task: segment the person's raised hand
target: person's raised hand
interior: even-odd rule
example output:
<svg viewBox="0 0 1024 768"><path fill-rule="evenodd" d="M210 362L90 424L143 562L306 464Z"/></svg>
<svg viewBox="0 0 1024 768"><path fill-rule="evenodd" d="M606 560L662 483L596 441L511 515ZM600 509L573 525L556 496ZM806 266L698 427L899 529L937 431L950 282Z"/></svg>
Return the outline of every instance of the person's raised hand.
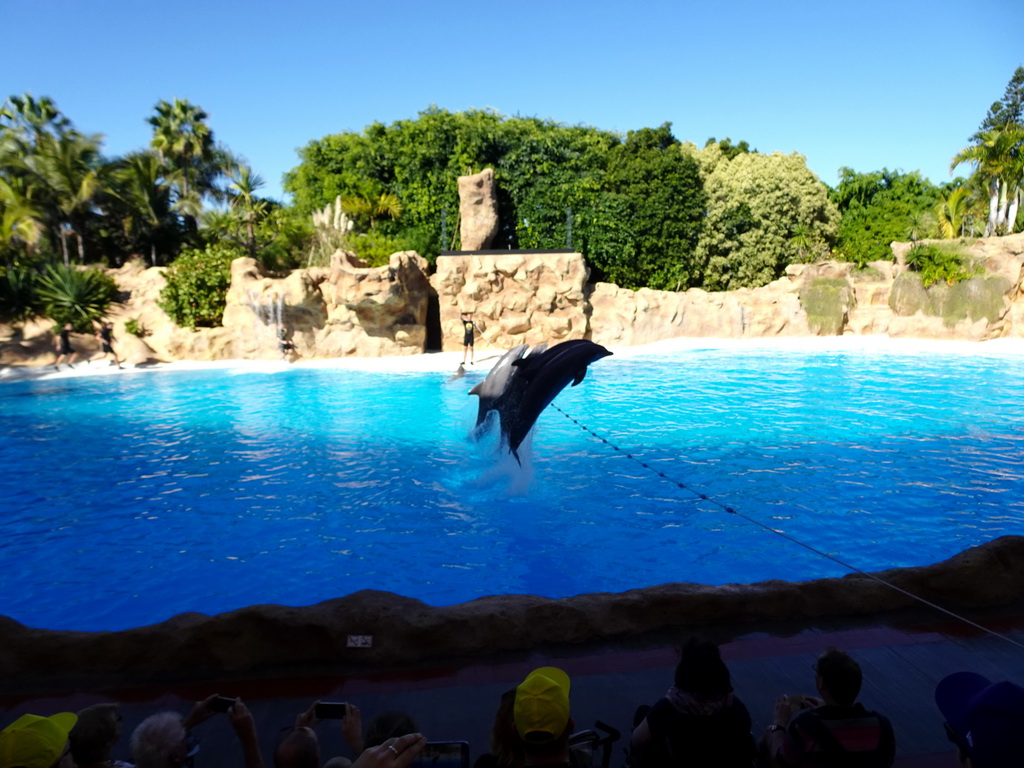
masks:
<svg viewBox="0 0 1024 768"><path fill-rule="evenodd" d="M214 699L217 699L219 694L213 694L200 701L196 702L191 711L183 720L183 726L188 730L196 726L212 717L217 713L213 706Z"/></svg>
<svg viewBox="0 0 1024 768"><path fill-rule="evenodd" d="M418 733L404 735L396 739L388 739L381 745L366 749L353 764L353 768L406 768L423 750L427 743L426 737Z"/></svg>
<svg viewBox="0 0 1024 768"><path fill-rule="evenodd" d="M361 713L358 707L354 704L350 702L348 704L345 716L341 722L341 726L343 738L350 748L354 755L358 756L363 751L364 747L361 718Z"/></svg>
<svg viewBox="0 0 1024 768"><path fill-rule="evenodd" d="M248 736L255 737L256 732L254 719L248 707L240 699L236 699L234 704L227 710L227 714L234 729L240 738Z"/></svg>
<svg viewBox="0 0 1024 768"><path fill-rule="evenodd" d="M296 717L295 723L295 727L306 727L313 729L322 721L316 717L315 710L320 701L318 700L313 702L307 710Z"/></svg>

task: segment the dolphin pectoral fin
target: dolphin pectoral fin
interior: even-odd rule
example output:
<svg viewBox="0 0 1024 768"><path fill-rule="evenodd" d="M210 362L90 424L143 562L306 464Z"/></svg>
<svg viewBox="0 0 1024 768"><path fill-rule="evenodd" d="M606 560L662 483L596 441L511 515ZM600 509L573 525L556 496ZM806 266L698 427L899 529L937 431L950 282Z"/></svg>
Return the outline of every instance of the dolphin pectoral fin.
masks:
<svg viewBox="0 0 1024 768"><path fill-rule="evenodd" d="M575 386L582 382L584 379L588 370L586 366L583 366L575 375L572 381L571 386Z"/></svg>

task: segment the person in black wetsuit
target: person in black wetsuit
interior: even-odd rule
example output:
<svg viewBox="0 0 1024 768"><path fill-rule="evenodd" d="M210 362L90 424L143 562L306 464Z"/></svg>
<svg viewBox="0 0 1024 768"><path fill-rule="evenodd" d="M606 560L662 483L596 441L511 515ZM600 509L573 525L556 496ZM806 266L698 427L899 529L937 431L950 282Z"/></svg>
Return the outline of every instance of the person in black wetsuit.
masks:
<svg viewBox="0 0 1024 768"><path fill-rule="evenodd" d="M462 366L466 363L467 352L469 354L470 364L474 364L474 333L476 329L475 323L472 318L472 312L460 312L460 320L463 326L464 332L464 352Z"/></svg>
<svg viewBox="0 0 1024 768"><path fill-rule="evenodd" d="M58 336L56 349L57 353L57 357L54 365L55 369L59 370L59 365L66 360L68 366L74 368L72 360L76 357L77 353L71 345L70 339L70 335L73 330L73 326L69 321L64 325Z"/></svg>
<svg viewBox="0 0 1024 768"><path fill-rule="evenodd" d="M119 368L121 368L120 362L112 346L112 342L113 322L106 322L101 324L99 329L94 337L101 342L102 348L102 354L109 357L112 362Z"/></svg>

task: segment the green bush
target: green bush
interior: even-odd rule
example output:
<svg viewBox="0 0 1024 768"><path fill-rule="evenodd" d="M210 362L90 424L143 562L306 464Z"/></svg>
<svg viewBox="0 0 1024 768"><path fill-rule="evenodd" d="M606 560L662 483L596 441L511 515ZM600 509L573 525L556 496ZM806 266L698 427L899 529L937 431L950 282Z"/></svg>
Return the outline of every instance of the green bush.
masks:
<svg viewBox="0 0 1024 768"><path fill-rule="evenodd" d="M230 266L232 261L242 255L238 250L224 244L206 245L205 250L185 249L165 273L166 285L161 291L158 304L177 325L194 329L198 327L213 327L221 324L230 282Z"/></svg>
<svg viewBox="0 0 1024 768"><path fill-rule="evenodd" d="M92 331L94 323L105 317L108 308L116 299L118 290L114 279L100 270L57 267L50 265L37 281L36 293L43 308L43 313L59 326L71 323L76 332L85 333Z"/></svg>
<svg viewBox="0 0 1024 768"><path fill-rule="evenodd" d="M972 265L968 256L959 249L931 244L916 245L907 253L906 262L911 270L919 273L922 283L926 288L935 283L941 281L951 285L967 280L976 275L981 274L982 270Z"/></svg>
<svg viewBox="0 0 1024 768"><path fill-rule="evenodd" d="M7 322L20 323L35 317L41 309L36 287L36 276L30 269L19 267L13 267L6 270L0 271L0 320Z"/></svg>
<svg viewBox="0 0 1024 768"><path fill-rule="evenodd" d="M129 333L138 337L143 338L148 335L148 331L137 318L129 318L125 323L125 330Z"/></svg>

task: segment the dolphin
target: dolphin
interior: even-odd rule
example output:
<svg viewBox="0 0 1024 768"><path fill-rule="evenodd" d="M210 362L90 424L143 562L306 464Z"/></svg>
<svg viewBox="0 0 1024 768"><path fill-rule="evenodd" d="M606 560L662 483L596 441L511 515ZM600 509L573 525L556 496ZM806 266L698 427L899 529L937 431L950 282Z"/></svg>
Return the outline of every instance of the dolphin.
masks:
<svg viewBox="0 0 1024 768"><path fill-rule="evenodd" d="M586 340L570 340L545 350L539 347L527 355L509 353L507 361L503 358L491 373L496 375L490 386L486 386L491 375L470 392L482 395L477 425L483 421L489 411L493 410L499 413L502 438L519 462L518 448L529 433L540 414L566 386L579 384L584 378L589 364L613 353L602 346ZM505 362L508 368L497 369ZM484 404L484 393L489 399Z"/></svg>
<svg viewBox="0 0 1024 768"><path fill-rule="evenodd" d="M524 343L513 348L504 354L492 368L485 379L470 389L469 394L476 394L479 398L478 413L476 424L477 428L482 424L487 414L493 407L495 402L500 396L507 386L511 377L516 373L513 363L522 357L527 351L529 347Z"/></svg>

